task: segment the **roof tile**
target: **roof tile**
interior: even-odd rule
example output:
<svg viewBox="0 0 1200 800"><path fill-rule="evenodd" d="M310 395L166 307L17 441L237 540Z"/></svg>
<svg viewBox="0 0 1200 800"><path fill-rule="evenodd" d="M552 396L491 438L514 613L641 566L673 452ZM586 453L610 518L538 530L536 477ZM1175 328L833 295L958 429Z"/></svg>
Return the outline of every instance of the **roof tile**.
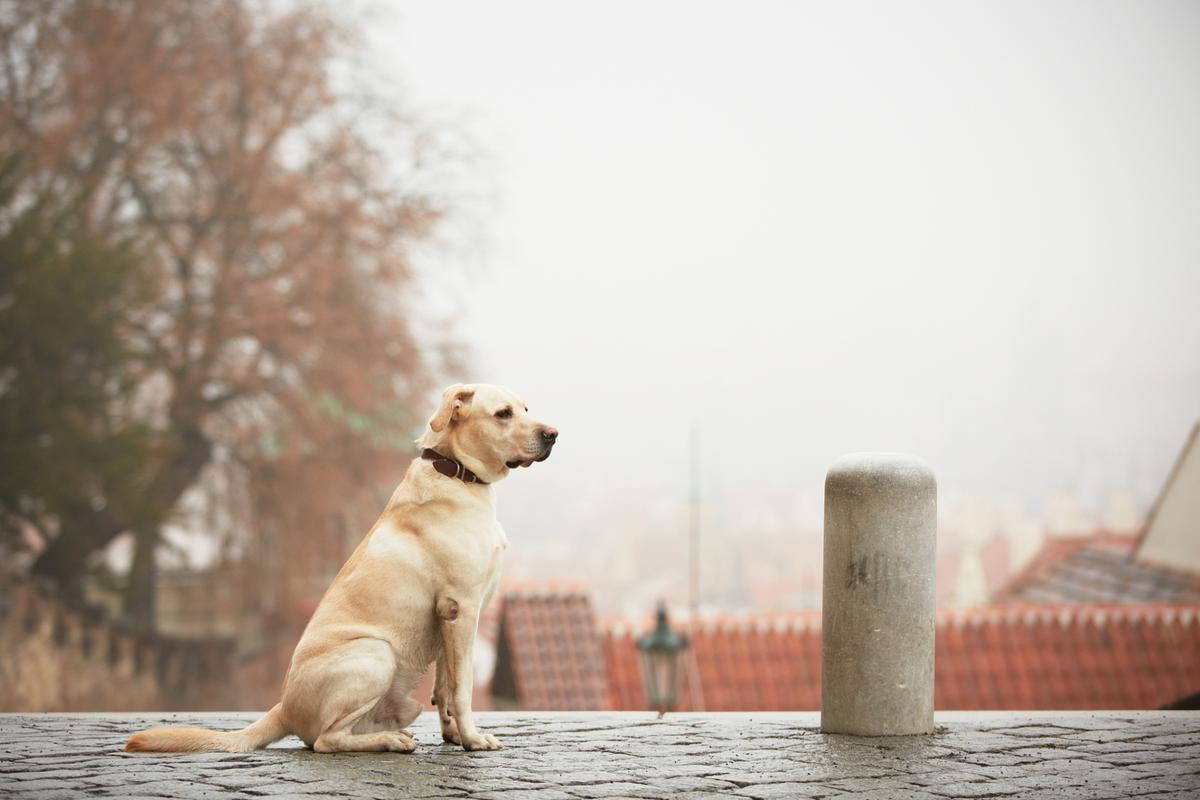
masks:
<svg viewBox="0 0 1200 800"><path fill-rule="evenodd" d="M524 709L543 710L603 710L608 708L608 687L604 659L588 596L580 590L567 587L535 587L505 590L501 598L497 638L497 664L493 682L493 694Z"/></svg>
<svg viewBox="0 0 1200 800"><path fill-rule="evenodd" d="M1089 536L1050 537L1026 567L996 595L996 602L1017 603L1085 603L1114 604L1119 603L1200 604L1200 575L1135 561L1133 557L1139 534L1117 534L1101 531Z"/></svg>
<svg viewBox="0 0 1200 800"><path fill-rule="evenodd" d="M1131 709L1160 707L1200 688L1200 608L1164 606L1059 606L1047 608L1004 606L939 612L936 645L936 707L940 709ZM700 678L699 692L693 692L685 675L677 709L717 711L752 710L817 710L820 704L820 617L809 613L803 626L789 626L783 633L756 625L757 617L748 617L745 624L682 626L692 640L690 654ZM643 709L646 705L635 639L628 626L609 627L601 634L608 673L611 709Z"/></svg>

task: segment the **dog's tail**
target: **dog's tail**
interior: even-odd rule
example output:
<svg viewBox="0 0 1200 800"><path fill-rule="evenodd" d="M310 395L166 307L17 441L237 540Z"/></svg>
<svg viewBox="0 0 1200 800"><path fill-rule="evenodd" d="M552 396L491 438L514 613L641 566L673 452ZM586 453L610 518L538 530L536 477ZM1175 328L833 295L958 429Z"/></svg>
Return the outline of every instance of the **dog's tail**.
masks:
<svg viewBox="0 0 1200 800"><path fill-rule="evenodd" d="M287 735L288 731L281 718L281 704L277 704L260 719L241 731L222 732L198 728L156 728L134 734L126 744L125 750L132 752L182 752L205 751L244 752L256 750Z"/></svg>

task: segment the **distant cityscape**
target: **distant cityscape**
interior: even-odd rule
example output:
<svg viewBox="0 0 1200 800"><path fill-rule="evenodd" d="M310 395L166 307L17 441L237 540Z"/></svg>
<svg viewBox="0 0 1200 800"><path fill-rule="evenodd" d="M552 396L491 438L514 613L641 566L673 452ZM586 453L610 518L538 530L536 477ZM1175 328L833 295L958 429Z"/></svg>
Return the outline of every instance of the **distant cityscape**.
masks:
<svg viewBox="0 0 1200 800"><path fill-rule="evenodd" d="M822 546L820 497L746 498L743 503L728 498L721 508L703 508L701 546L701 615L750 612L779 613L821 607ZM600 615L617 617L645 615L661 598L680 610L687 609L687 565L686 508L682 498L662 497L614 505L608 535L585 543L569 539L531 544L517 538L509 555L506 579L518 583L553 578L587 586ZM1061 492L1046 499L1037 511L1018 499L961 498L943 502L939 520L937 595L939 607L963 607L984 603L1040 549L1047 537L1091 536L1099 531L1133 535L1140 529L1150 502L1139 501L1132 490L1112 491L1100 511L1088 510L1077 496ZM752 509L738 518L729 513L730 507Z"/></svg>

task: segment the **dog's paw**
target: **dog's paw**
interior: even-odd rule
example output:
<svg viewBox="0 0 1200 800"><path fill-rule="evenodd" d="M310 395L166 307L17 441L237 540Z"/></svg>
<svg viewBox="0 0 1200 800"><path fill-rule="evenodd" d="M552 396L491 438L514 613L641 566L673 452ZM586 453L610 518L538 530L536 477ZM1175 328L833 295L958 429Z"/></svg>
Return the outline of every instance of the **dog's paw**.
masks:
<svg viewBox="0 0 1200 800"><path fill-rule="evenodd" d="M416 750L417 745L415 740L409 735L403 732L396 732L388 734L385 738L384 742L386 749L391 752L399 752L410 753Z"/></svg>
<svg viewBox="0 0 1200 800"><path fill-rule="evenodd" d="M442 737L445 742L457 745L461 745L462 741L458 731L456 722L451 718L448 717L442 721L441 726Z"/></svg>
<svg viewBox="0 0 1200 800"><path fill-rule="evenodd" d="M494 735L486 734L476 734L474 738L466 739L462 742L463 749L468 751L485 750L497 750L505 748Z"/></svg>

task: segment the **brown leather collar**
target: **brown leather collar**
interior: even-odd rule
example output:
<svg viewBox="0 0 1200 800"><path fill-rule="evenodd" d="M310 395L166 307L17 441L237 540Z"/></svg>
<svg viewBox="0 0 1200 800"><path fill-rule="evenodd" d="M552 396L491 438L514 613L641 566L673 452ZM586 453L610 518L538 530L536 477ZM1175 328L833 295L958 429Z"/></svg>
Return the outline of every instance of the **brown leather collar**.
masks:
<svg viewBox="0 0 1200 800"><path fill-rule="evenodd" d="M459 479L466 483L472 483L488 485L483 481L463 464L452 458L442 455L434 450L427 448L421 453L421 458L431 461L434 469L445 476Z"/></svg>

